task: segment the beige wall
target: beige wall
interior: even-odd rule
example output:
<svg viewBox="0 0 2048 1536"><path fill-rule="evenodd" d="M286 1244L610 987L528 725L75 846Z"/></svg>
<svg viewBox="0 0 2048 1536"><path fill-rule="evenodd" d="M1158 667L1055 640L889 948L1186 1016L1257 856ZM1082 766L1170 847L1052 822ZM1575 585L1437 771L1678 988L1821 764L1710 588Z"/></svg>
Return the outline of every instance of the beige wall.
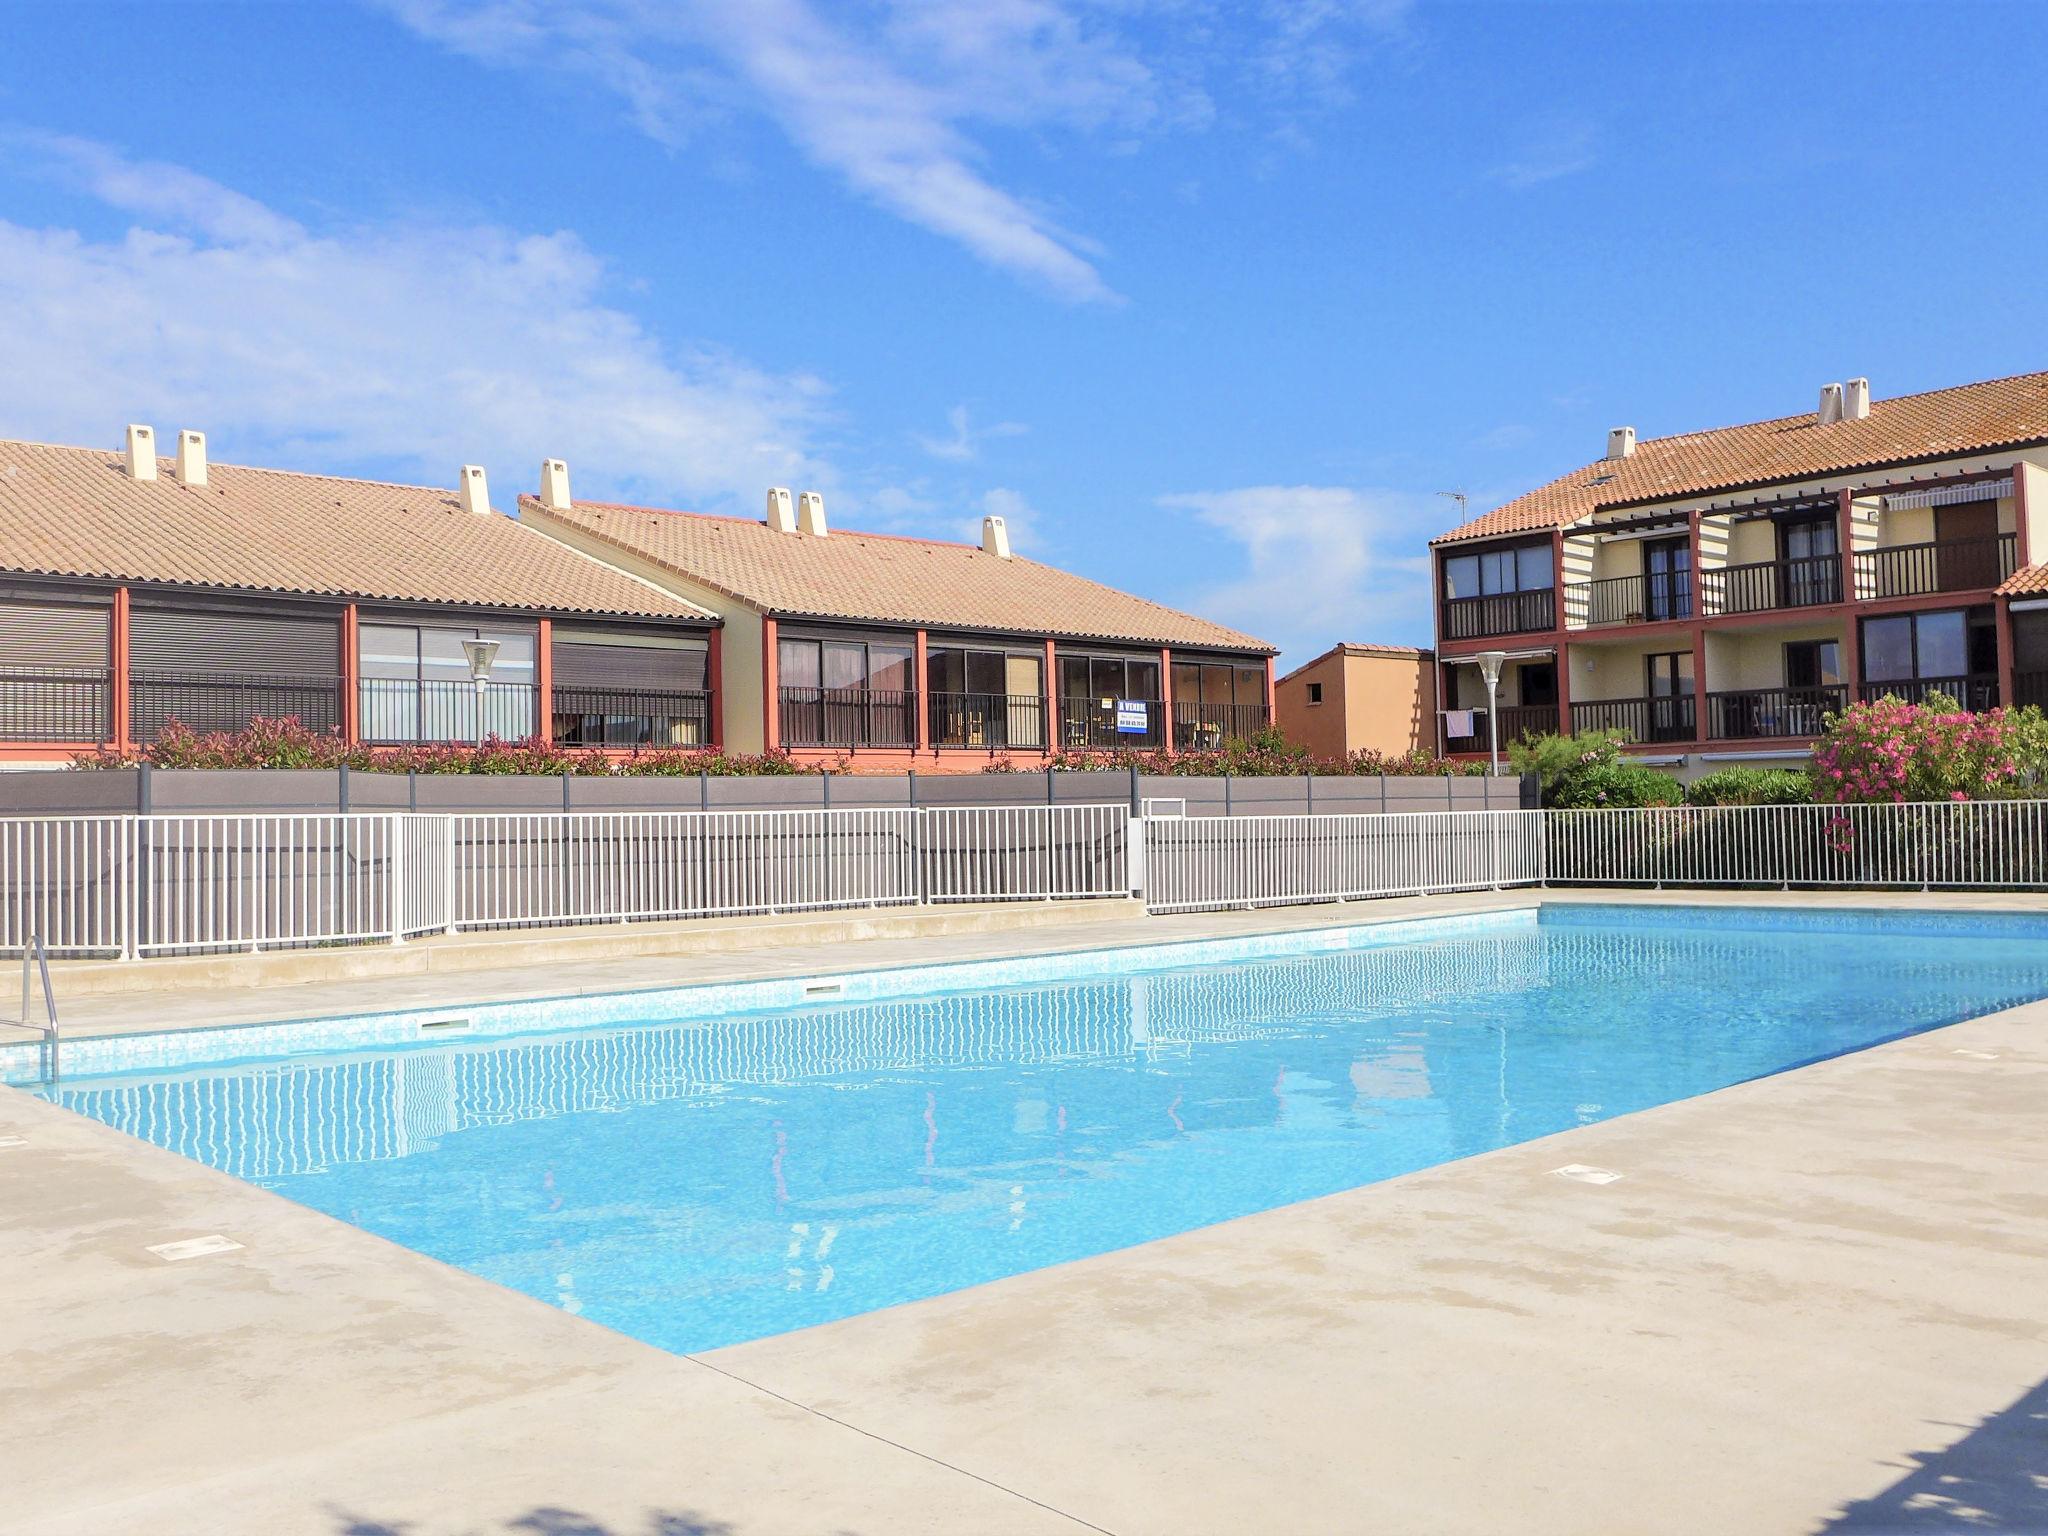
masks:
<svg viewBox="0 0 2048 1536"><path fill-rule="evenodd" d="M2024 488L2027 507L2027 531L2023 542L2029 558L2036 564L2048 559L2048 469L2039 463L2023 459L2015 464L2016 487Z"/></svg>
<svg viewBox="0 0 2048 1536"><path fill-rule="evenodd" d="M712 684L718 689L726 749L738 753L758 753L765 749L762 615L744 603L667 570L646 559L597 540L581 528L548 516L544 508L522 507L521 522L588 556L718 614L724 621L720 659L720 675Z"/></svg>
<svg viewBox="0 0 2048 1536"><path fill-rule="evenodd" d="M1359 654L1340 651L1321 658L1275 683L1275 720L1284 735L1320 756L1339 757L1365 748L1395 754L1435 747L1434 665L1432 656ZM1313 706L1307 702L1310 683L1321 684L1322 702Z"/></svg>
<svg viewBox="0 0 2048 1536"><path fill-rule="evenodd" d="M1614 644L1575 642L1570 648L1569 698L1575 703L1638 698L1645 695L1647 684L1644 657L1651 654L1691 651L1690 635L1677 635L1663 641Z"/></svg>
<svg viewBox="0 0 2048 1536"><path fill-rule="evenodd" d="M1705 636L1706 684L1709 691L1774 688L1785 686L1783 648L1786 642L1814 639L1843 640L1843 626L1838 622L1756 630L1710 630Z"/></svg>

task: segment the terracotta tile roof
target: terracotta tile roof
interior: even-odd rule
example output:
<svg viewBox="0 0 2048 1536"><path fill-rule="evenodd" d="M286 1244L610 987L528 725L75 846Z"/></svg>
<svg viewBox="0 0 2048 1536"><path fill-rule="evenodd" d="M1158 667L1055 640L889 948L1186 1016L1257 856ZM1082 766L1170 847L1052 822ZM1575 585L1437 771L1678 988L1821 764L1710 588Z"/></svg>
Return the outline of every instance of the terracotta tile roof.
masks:
<svg viewBox="0 0 2048 1536"><path fill-rule="evenodd" d="M1815 413L1642 441L1627 460L1596 462L1515 499L1431 541L1437 544L1571 525L1599 507L1683 497L2048 440L2048 373L2035 373L1872 402L1868 417L1819 425Z"/></svg>
<svg viewBox="0 0 2048 1536"><path fill-rule="evenodd" d="M596 539L770 614L1087 639L1267 651L1274 648L1248 635L1022 557L1002 559L969 544L833 529L826 537L776 532L762 521L581 501L565 512L546 509L534 497L520 497L521 516L542 528L551 517Z"/></svg>
<svg viewBox="0 0 2048 1536"><path fill-rule="evenodd" d="M1998 593L2006 595L2027 595L2048 592L2048 564L2034 564L2019 568L1996 589Z"/></svg>
<svg viewBox="0 0 2048 1536"><path fill-rule="evenodd" d="M1404 660L1426 660L1434 654L1430 650L1407 646L1352 642L1342 642L1293 668L1275 681L1284 682L1335 657L1350 656Z"/></svg>
<svg viewBox="0 0 2048 1536"><path fill-rule="evenodd" d="M503 515L466 513L454 491L211 463L206 487L188 488L176 479L172 459L160 459L157 481L140 483L129 476L120 452L0 440L0 571L375 600L439 602L542 611L704 619L711 616L667 592L582 556Z"/></svg>

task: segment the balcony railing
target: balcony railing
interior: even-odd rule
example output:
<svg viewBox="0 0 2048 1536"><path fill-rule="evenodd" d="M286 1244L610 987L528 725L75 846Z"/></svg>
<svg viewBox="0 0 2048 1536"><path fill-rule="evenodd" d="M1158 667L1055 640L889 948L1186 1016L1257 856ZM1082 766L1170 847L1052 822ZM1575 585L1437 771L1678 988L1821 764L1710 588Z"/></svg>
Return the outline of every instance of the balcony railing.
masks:
<svg viewBox="0 0 2048 1536"><path fill-rule="evenodd" d="M1263 704L1216 704L1176 699L1172 706L1174 748L1179 751L1202 751L1219 749L1228 740L1246 738L1267 727L1270 720L1269 709Z"/></svg>
<svg viewBox="0 0 2048 1536"><path fill-rule="evenodd" d="M173 720L198 732L236 732L246 729L252 720L296 718L309 729L322 733L338 730L341 724L342 679L329 674L282 674L152 669L133 671L130 683L132 733L136 742L154 742Z"/></svg>
<svg viewBox="0 0 2048 1536"><path fill-rule="evenodd" d="M1566 586L1566 622L1573 627L1593 627L1684 619L1694 616L1690 572L1603 578Z"/></svg>
<svg viewBox="0 0 2048 1536"><path fill-rule="evenodd" d="M1106 700L1090 697L1063 699L1060 703L1059 746L1064 749L1155 749L1164 745L1164 708L1162 700ZM1143 729L1124 729L1136 723L1142 716Z"/></svg>
<svg viewBox="0 0 2048 1536"><path fill-rule="evenodd" d="M1972 713L1988 711L1999 704L1999 683L1996 674L1970 674L1957 676L1865 681L1859 686L1859 697L1864 703L1890 696L1910 704L1925 704L1930 697L1940 695Z"/></svg>
<svg viewBox="0 0 2048 1536"><path fill-rule="evenodd" d="M472 742L489 735L508 741L527 739L536 733L538 690L534 685L494 682L486 685L480 722L477 690L470 681L364 678L359 681L359 730L362 741L375 744Z"/></svg>
<svg viewBox="0 0 2048 1536"><path fill-rule="evenodd" d="M1556 705L1527 705L1523 706L1504 706L1499 709L1499 744L1503 750L1511 743L1527 737L1555 734L1559 726L1559 711ZM1487 710L1474 710L1471 736L1446 736L1446 752L1485 752L1490 750L1491 740Z"/></svg>
<svg viewBox="0 0 2048 1536"><path fill-rule="evenodd" d="M1709 692L1709 738L1720 740L1739 740L1818 736L1825 717L1846 707L1848 690L1841 684Z"/></svg>
<svg viewBox="0 0 2048 1536"><path fill-rule="evenodd" d="M0 666L0 741L102 743L111 738L110 671L105 668Z"/></svg>
<svg viewBox="0 0 2048 1536"><path fill-rule="evenodd" d="M2016 534L2004 533L1992 538L1924 542L1859 551L1854 556L1856 597L1865 600L1993 588L2013 573L2016 565Z"/></svg>
<svg viewBox="0 0 2048 1536"><path fill-rule="evenodd" d="M992 752L1014 750L1041 752L1047 747L1046 700L1040 695L1015 695L945 691L929 695L929 731L931 744L936 747L985 749Z"/></svg>
<svg viewBox="0 0 2048 1536"><path fill-rule="evenodd" d="M1700 574L1704 610L1708 615L1741 614L1838 603L1842 601L1841 556L1830 554L1704 569Z"/></svg>
<svg viewBox="0 0 2048 1536"><path fill-rule="evenodd" d="M915 746L917 695L914 691L802 686L782 686L779 691L780 742L786 747L907 748Z"/></svg>
<svg viewBox="0 0 2048 1536"><path fill-rule="evenodd" d="M1556 628L1556 608L1553 590L1546 588L1516 592L1444 599L1442 614L1445 638L1452 640L1550 630Z"/></svg>
<svg viewBox="0 0 2048 1536"><path fill-rule="evenodd" d="M567 746L627 747L702 746L710 742L710 694L706 691L674 690L610 690L580 687L556 687L551 705L554 742Z"/></svg>
<svg viewBox="0 0 2048 1536"><path fill-rule="evenodd" d="M1688 694L1615 700L1573 702L1570 710L1573 733L1597 730L1617 730L1625 732L1633 741L1646 743L1690 741L1696 738L1696 713L1694 695Z"/></svg>

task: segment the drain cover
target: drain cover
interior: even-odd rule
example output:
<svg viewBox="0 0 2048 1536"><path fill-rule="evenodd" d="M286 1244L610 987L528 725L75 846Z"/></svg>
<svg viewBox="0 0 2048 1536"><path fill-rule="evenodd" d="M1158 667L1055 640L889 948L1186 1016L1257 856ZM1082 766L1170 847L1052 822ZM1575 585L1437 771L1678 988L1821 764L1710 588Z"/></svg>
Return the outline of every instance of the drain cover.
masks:
<svg viewBox="0 0 2048 1536"><path fill-rule="evenodd" d="M241 1249L244 1245L218 1234L148 1246L147 1250L170 1263Z"/></svg>
<svg viewBox="0 0 2048 1536"><path fill-rule="evenodd" d="M1556 1174L1572 1180L1598 1185L1612 1184L1624 1176L1617 1171L1581 1164L1569 1164L1552 1171Z"/></svg>

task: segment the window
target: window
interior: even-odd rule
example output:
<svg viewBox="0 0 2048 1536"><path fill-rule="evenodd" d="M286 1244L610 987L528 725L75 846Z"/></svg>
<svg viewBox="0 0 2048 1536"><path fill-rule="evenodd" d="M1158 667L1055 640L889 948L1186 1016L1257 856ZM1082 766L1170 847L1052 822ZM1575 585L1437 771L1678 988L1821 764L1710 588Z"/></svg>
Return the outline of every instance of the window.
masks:
<svg viewBox="0 0 2048 1536"><path fill-rule="evenodd" d="M104 604L0 600L0 741L102 742L108 739L111 721L109 688L110 608Z"/></svg>
<svg viewBox="0 0 2048 1536"><path fill-rule="evenodd" d="M708 742L707 643L697 637L639 631L582 630L557 626L553 629L552 664L554 739L561 744L580 746L696 746Z"/></svg>
<svg viewBox="0 0 2048 1536"><path fill-rule="evenodd" d="M933 745L1040 750L1046 745L1043 698L1043 651L1018 651L948 644L927 649L927 683L930 695L930 728Z"/></svg>
<svg viewBox="0 0 2048 1536"><path fill-rule="evenodd" d="M1862 621L1864 692L1867 698L1892 692L1910 702L1919 702L1930 692L1943 691L1970 710L1988 708L1995 701L1997 662L1995 621L1990 607L1887 616ZM1939 690L1925 686L1931 682L1949 685Z"/></svg>
<svg viewBox="0 0 2048 1536"><path fill-rule="evenodd" d="M361 734L365 740L392 742L427 741L473 741L484 735L523 741L537 731L535 635L530 631L473 626L434 626L379 622L361 624L358 640ZM479 638L498 643L479 722L477 694L462 641Z"/></svg>
<svg viewBox="0 0 2048 1536"><path fill-rule="evenodd" d="M1183 751L1219 747L1227 739L1246 737L1267 723L1266 679L1263 665L1236 662L1175 659L1172 666L1174 745ZM1320 684L1311 685L1317 696L1310 702L1320 702Z"/></svg>
<svg viewBox="0 0 2048 1536"><path fill-rule="evenodd" d="M1779 600L1781 606L1804 606L1839 601L1838 524L1832 517L1780 523L1777 529L1782 570Z"/></svg>
<svg viewBox="0 0 2048 1536"><path fill-rule="evenodd" d="M794 637L779 638L778 657L782 739L786 744L820 746L911 745L915 740L914 646L893 637Z"/></svg>
<svg viewBox="0 0 2048 1536"><path fill-rule="evenodd" d="M1647 740L1660 741L1688 739L1694 734L1694 660L1691 652L1653 654L1646 657L1647 711Z"/></svg>
<svg viewBox="0 0 2048 1536"><path fill-rule="evenodd" d="M1689 537L1647 540L1643 546L1645 577L1644 617L1652 621L1686 618L1692 614Z"/></svg>
<svg viewBox="0 0 2048 1536"><path fill-rule="evenodd" d="M1105 655L1081 656L1062 653L1057 657L1062 745L1068 747L1158 747L1163 739L1160 704L1161 676L1158 658Z"/></svg>
<svg viewBox="0 0 2048 1536"><path fill-rule="evenodd" d="M1784 648L1784 674L1787 687L1793 689L1812 689L1835 686L1841 683L1839 644L1831 639L1787 642Z"/></svg>
<svg viewBox="0 0 2048 1536"><path fill-rule="evenodd" d="M1323 704L1323 685L1317 681L1306 684L1307 703L1312 706Z"/></svg>
<svg viewBox="0 0 2048 1536"><path fill-rule="evenodd" d="M1553 587L1554 573L1552 545L1546 542L1447 557L1444 562L1445 593L1448 598L1474 597L1521 591L1545 590Z"/></svg>

